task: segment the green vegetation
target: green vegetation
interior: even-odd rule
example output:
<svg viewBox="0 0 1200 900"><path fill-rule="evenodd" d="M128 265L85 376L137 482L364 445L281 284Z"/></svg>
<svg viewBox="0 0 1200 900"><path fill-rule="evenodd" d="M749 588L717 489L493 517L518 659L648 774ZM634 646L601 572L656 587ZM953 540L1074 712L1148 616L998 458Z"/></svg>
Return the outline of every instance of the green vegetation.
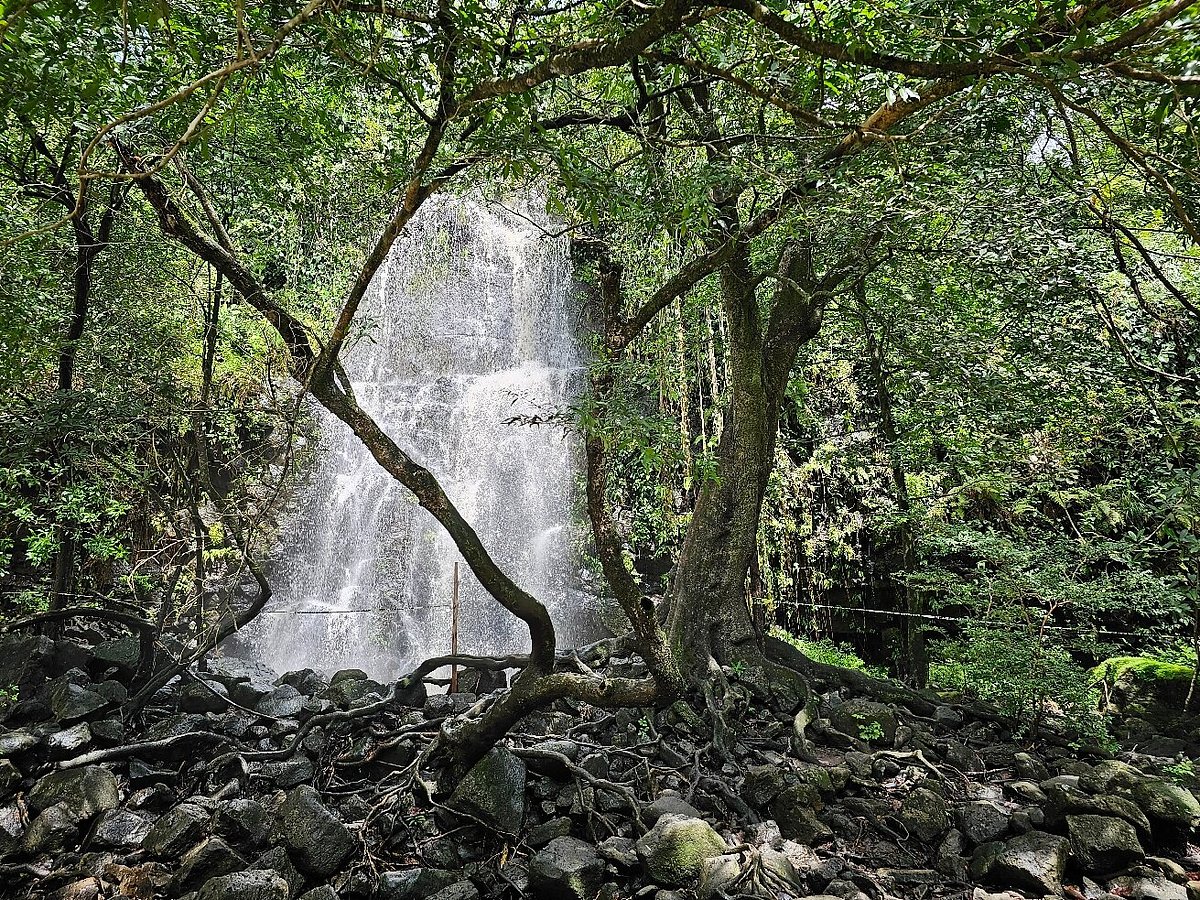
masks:
<svg viewBox="0 0 1200 900"><path fill-rule="evenodd" d="M446 769L459 774L522 716L559 697L640 707L704 694L720 666L794 700L790 679L768 664L760 637L775 624L817 660L987 699L1030 727L1047 721L1083 737L1102 735L1093 666L1149 646L1194 646L1200 628L1200 181L1196 172L1197 16L1191 3L834 4L531 2L262 3L39 0L0 6L0 586L4 620L100 609L181 639L195 655L256 611L244 587L267 599L266 559L311 400L352 429L380 464L440 522L483 587L528 627L531 657L508 697L459 729ZM456 191L495 199L535 189L571 237L591 348L588 383L577 408L553 412L583 437L592 558L650 672L643 680L553 676L558 638L544 604L499 567L436 481L359 406L341 354L373 333L358 307L394 244L431 196Z"/></svg>

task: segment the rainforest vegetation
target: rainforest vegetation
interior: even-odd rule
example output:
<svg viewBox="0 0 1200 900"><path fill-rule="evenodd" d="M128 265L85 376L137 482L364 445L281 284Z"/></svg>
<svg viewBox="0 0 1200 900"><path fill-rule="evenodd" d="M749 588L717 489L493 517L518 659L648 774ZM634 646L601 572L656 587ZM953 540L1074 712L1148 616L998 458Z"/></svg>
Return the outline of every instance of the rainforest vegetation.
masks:
<svg viewBox="0 0 1200 900"><path fill-rule="evenodd" d="M1195 0L1085 0L1081 3L882 0L490 0L5 0L0 9L0 617L11 657L36 636L90 651L125 634L137 638L114 719L132 727L268 604L279 513L305 464L314 401L352 430L379 464L448 531L471 573L528 631L527 653L460 664L515 673L501 691L440 716L415 762L417 794L439 804L504 741L554 709L635 710L694 718L717 765L733 763L750 709L787 724L795 754L813 764L805 735L831 685L928 716L952 702L1012 737L1112 755L1126 742L1194 732L1200 623L1200 187L1197 178L1200 35ZM373 331L359 310L388 254L431 198L454 194L497 201L533 190L569 241L588 348L587 383L577 403L515 426L562 428L580 447L581 553L591 589L611 606L614 636L574 653L559 640L545 602L499 565L438 480L360 405L341 360ZM14 658L0 661L4 706L27 716L35 693ZM425 663L369 707L382 711L450 658ZM849 741L860 751L896 725L870 720ZM1182 743L1163 758L1188 775L1191 751ZM776 897L762 874L744 893Z"/></svg>

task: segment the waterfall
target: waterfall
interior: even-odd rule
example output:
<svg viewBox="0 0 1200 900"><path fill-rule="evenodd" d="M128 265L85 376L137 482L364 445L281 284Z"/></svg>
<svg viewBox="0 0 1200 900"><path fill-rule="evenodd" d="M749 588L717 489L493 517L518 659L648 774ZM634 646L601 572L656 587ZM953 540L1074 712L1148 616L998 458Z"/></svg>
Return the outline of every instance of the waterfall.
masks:
<svg viewBox="0 0 1200 900"><path fill-rule="evenodd" d="M580 455L576 442L560 425L528 423L569 405L582 382L582 354L576 332L577 309L565 239L549 237L537 223L546 217L530 202L517 212L460 198L433 198L413 220L379 271L359 313L360 333L343 358L357 399L402 449L433 472L504 572L550 607L564 646L589 636L584 596L573 589L575 527L571 517ZM381 467L348 428L322 409L313 408L321 431L306 480L299 486L270 568L273 600L238 642L279 673L308 666L325 672L355 666L378 678L395 678L426 657L449 652L454 562L460 562L460 651L487 654L527 650L526 628L483 590L440 525Z"/></svg>

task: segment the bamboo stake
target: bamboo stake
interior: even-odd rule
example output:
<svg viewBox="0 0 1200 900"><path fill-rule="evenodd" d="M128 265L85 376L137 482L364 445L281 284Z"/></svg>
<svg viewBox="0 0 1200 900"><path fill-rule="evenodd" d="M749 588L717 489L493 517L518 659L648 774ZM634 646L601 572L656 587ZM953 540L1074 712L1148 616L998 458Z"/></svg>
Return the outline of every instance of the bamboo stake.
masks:
<svg viewBox="0 0 1200 900"><path fill-rule="evenodd" d="M453 656L458 656L459 598L459 568L457 560L453 568L452 609L451 638L451 652ZM456 663L451 666L450 693L458 693L458 667Z"/></svg>

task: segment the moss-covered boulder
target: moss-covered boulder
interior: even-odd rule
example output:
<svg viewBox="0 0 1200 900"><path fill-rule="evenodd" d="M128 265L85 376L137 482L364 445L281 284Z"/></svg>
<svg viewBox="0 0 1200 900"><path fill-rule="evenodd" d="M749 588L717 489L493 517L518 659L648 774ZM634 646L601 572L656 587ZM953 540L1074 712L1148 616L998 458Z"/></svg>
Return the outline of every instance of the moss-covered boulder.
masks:
<svg viewBox="0 0 1200 900"><path fill-rule="evenodd" d="M656 884L672 887L694 885L699 877L705 860L726 853L726 845L718 833L702 819L669 814L661 817L653 828L636 843L636 851L650 879Z"/></svg>
<svg viewBox="0 0 1200 900"><path fill-rule="evenodd" d="M481 820L503 832L516 834L523 824L527 772L525 763L503 747L495 747L475 765L455 790L449 803L451 807Z"/></svg>
<svg viewBox="0 0 1200 900"><path fill-rule="evenodd" d="M1116 709L1127 714L1134 714L1155 720L1176 718L1186 699L1193 677L1193 668L1138 656L1112 657L1093 669L1092 676L1096 683L1105 683L1110 704Z"/></svg>
<svg viewBox="0 0 1200 900"><path fill-rule="evenodd" d="M855 698L847 701L833 708L829 713L828 717L832 726L843 733L872 745L889 747L894 745L898 722L895 712L886 704L868 700Z"/></svg>
<svg viewBox="0 0 1200 900"><path fill-rule="evenodd" d="M1082 870L1094 876L1108 874L1118 871L1143 858L1145 854L1136 831L1132 825L1120 818L1096 815L1073 815L1066 818L1071 846L1071 854Z"/></svg>

